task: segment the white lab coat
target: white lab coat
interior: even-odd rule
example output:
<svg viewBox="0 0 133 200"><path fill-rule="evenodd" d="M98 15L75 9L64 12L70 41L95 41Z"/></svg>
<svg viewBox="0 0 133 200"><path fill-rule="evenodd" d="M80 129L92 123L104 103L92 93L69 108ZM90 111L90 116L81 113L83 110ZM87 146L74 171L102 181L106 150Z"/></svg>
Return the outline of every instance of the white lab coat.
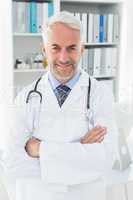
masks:
<svg viewBox="0 0 133 200"><path fill-rule="evenodd" d="M107 169L111 168L117 154L117 130L114 122L113 111L113 96L111 91L106 87L108 86L99 85L98 81L91 78L90 110L87 110L87 93L89 81L88 82L89 77L88 74L82 71L78 82L77 82L64 103L61 108L59 106L48 79L48 73L43 76L38 86L38 90L42 93L43 100L41 105L39 97L34 94L27 106L26 102L26 98L29 91L34 87L35 82L22 91L17 97L15 107L15 116L12 132L3 158L6 177L9 181L9 191L13 191L10 186L17 180L20 186L22 183L26 186L26 181L19 181L25 177L27 180L35 178L39 179L43 185L44 190L41 196L47 196L46 200L55 200L57 194L57 199L66 200L69 196L69 200L74 199L74 194L76 200L86 200L87 196L91 196L91 199L96 200L95 196L97 192L86 188L91 188L89 184L97 180L101 185L103 177L105 177ZM90 144L81 144L80 139L90 129L98 124L107 127L107 134L104 140L101 144L96 143ZM32 135L42 140L40 147L40 159L33 158L29 157L25 151L25 146L26 142ZM35 190L37 190L37 187L32 186ZM35 193L31 198L35 197Z"/></svg>

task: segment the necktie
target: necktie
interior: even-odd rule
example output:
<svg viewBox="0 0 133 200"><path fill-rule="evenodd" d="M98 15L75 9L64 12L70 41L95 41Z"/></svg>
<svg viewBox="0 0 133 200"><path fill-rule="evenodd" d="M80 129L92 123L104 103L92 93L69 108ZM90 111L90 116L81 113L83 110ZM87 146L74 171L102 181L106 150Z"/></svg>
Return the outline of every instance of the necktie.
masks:
<svg viewBox="0 0 133 200"><path fill-rule="evenodd" d="M60 85L56 88L55 93L55 94L57 98L58 102L60 106L60 108L66 99L71 90L68 86L64 85Z"/></svg>

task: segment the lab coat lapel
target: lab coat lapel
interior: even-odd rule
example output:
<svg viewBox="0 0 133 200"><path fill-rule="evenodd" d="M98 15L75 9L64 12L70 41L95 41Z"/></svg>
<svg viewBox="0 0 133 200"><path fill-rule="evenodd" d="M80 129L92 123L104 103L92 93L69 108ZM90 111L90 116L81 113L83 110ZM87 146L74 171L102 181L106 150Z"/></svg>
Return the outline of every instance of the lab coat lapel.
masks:
<svg viewBox="0 0 133 200"><path fill-rule="evenodd" d="M48 73L44 75L42 79L43 91L42 90L43 97L44 101L43 99L42 106L44 103L46 107L49 107L49 105L51 109L54 108L54 110L59 110L60 108L59 104L58 103L57 99L53 91L49 81L48 78Z"/></svg>

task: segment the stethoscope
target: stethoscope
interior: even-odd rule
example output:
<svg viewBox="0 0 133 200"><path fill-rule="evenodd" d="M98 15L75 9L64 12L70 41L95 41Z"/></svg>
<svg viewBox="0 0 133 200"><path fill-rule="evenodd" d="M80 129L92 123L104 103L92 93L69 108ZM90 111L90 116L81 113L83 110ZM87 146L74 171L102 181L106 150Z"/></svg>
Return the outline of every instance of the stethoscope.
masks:
<svg viewBox="0 0 133 200"><path fill-rule="evenodd" d="M42 102L42 96L41 92L37 90L38 83L39 83L42 77L41 77L36 81L34 89L29 91L29 92L26 99L26 103L29 103L30 97L31 95L36 94L39 96L40 100L40 105Z"/></svg>
<svg viewBox="0 0 133 200"><path fill-rule="evenodd" d="M40 105L42 102L42 93L41 92L37 90L37 87L42 77L41 77L36 81L34 89L29 91L29 92L26 99L26 103L29 103L30 97L31 95L35 94L39 96L40 100ZM89 83L87 97L87 109L91 108L90 107L90 96L91 84L91 80L89 76Z"/></svg>

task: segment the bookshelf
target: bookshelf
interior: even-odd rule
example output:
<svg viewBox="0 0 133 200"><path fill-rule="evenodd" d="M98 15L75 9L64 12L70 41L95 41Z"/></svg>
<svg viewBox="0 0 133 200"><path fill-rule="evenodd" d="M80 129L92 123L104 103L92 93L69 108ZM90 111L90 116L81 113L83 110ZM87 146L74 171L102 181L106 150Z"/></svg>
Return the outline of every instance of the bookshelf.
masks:
<svg viewBox="0 0 133 200"><path fill-rule="evenodd" d="M66 10L70 12L77 17L79 14L82 23L83 15L84 13L87 21L86 27L87 33L85 41L84 39L85 48L85 52L83 58L80 62L80 66L91 75L98 80L102 81L106 81L112 87L116 101L118 98L119 73L120 67L120 54L121 42L122 12L123 2L120 0L53 0L54 13L58 13L61 10ZM34 57L35 59L35 54L40 53L41 55L42 41L41 31L34 32L26 31L19 31L19 32L14 29L15 20L14 13L14 4L29 2L32 1L16 0L13 3L13 42L14 64L17 58L24 59L29 56ZM106 32L106 39L102 41L94 39L94 34L93 36L93 40L90 40L88 35L89 25L89 21L90 17L93 17L92 26L92 30L97 29L94 26L95 23L94 19L97 20L102 14L106 19L106 23L109 18L114 20L114 16L118 16L119 18L117 30L117 35L119 31L118 39L114 40L113 32L111 37L113 37L110 41L109 37L109 33ZM41 75L47 71L43 68L37 68L30 66L30 68L24 68L24 67L17 69L13 69L14 77L14 84L15 88L24 88L22 87L30 83ZM113 73L106 73L105 67L106 68L105 64L108 60L106 57L107 54L111 59L109 65L113 64L115 69ZM100 52L100 57L99 62L100 68L99 72L93 69L93 73L89 71L90 69L89 65L93 65L97 65L97 58L95 62L94 57L98 58L98 52ZM36 1L38 5L43 5L52 1L41 1ZM14 92L15 96L19 90L18 89ZM106 29L110 29L109 25L105 24L107 25ZM87 60L90 60L93 59L89 64ZM110 51L113 54L109 54ZM114 62L114 56L116 60ZM91 57L89 52L91 52Z"/></svg>
<svg viewBox="0 0 133 200"><path fill-rule="evenodd" d="M119 0L81 0L83 1L77 0L60 0L60 10L66 10L70 12L74 15L79 19L80 19L83 26L84 37L85 47L85 51L83 56L83 60L80 62L82 68L99 81L109 83L109 87L112 87L114 94L115 100L118 101L119 74L120 70L121 42L122 15L123 1ZM84 28L84 24L86 24L88 28ZM101 38L101 27L102 29L102 37L102 41ZM85 33L87 31L88 35ZM90 62L88 61L93 60Z"/></svg>
<svg viewBox="0 0 133 200"><path fill-rule="evenodd" d="M42 38L40 25L44 24L43 17L44 19L48 18L55 13L59 11L59 3L61 3L57 0L12 0L12 29L13 35L12 33L13 45L13 64L14 62L13 71L14 97L15 97L18 92L25 86L29 84L36 79L46 72L46 70L43 65L39 62L43 60L42 49ZM34 27L34 22L35 24L36 27Z"/></svg>

